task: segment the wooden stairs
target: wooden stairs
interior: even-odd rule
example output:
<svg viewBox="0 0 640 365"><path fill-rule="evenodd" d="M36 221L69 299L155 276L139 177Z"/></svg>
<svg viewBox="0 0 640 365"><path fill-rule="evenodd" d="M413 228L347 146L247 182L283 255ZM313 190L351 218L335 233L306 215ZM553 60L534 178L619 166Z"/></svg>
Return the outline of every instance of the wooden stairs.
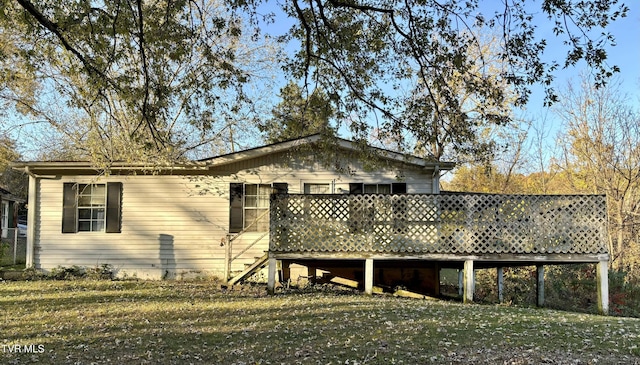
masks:
<svg viewBox="0 0 640 365"><path fill-rule="evenodd" d="M244 271L232 278L233 279L228 280L227 285L231 286L236 284L252 275L262 269L267 265L268 261L268 253L266 253L261 257L257 258L255 262L247 267Z"/></svg>

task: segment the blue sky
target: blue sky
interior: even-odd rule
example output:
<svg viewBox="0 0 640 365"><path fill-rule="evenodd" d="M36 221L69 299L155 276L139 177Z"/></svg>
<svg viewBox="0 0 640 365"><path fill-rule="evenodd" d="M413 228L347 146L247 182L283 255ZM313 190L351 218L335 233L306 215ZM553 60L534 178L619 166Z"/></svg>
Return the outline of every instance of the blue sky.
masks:
<svg viewBox="0 0 640 365"><path fill-rule="evenodd" d="M619 83L618 91L627 97L627 105L634 106L636 111L640 111L640 2L635 0L627 3L629 10L627 17L619 19L606 30L615 37L617 46L607 49L608 65L617 65L621 71L613 77L612 82ZM564 130L562 123L555 114L553 107L549 108L543 106L544 94L542 86L534 86L532 95L526 107L520 114L523 118L532 121L533 128L541 131L546 136L543 147L547 165L551 157L557 153L563 142L557 135ZM556 71L553 87L561 98L562 90L567 88L569 82L577 86L580 82L580 73L589 71L585 62L580 62L576 66ZM541 25L539 36L549 40L549 45L545 53L545 59L562 60L566 53L566 48L559 40L555 40L550 28L544 32ZM529 142L533 143L536 131L532 129L529 133ZM539 166L524 167L525 171L530 169L539 170ZM535 153L534 149L530 153Z"/></svg>
<svg viewBox="0 0 640 365"><path fill-rule="evenodd" d="M627 17L619 19L606 30L616 37L617 46L608 49L608 65L616 65L620 67L621 71L616 77L620 78L622 91L628 93L631 101L640 105L640 2L634 0L627 3L629 10ZM556 71L555 89L564 88L568 81L579 82L579 73L586 70L586 64L582 62L573 67ZM550 40L545 57L562 60L566 53L566 48L558 41L553 41L554 37L550 27L545 32L541 26L539 35L544 38ZM533 113L543 108L543 100L544 94L539 87L535 87L535 92L528 106L528 110Z"/></svg>

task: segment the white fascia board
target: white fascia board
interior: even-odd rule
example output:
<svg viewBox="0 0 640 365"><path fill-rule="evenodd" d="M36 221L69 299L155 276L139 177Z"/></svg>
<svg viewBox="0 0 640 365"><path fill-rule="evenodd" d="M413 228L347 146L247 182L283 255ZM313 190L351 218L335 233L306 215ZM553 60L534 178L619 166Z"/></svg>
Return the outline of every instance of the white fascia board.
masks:
<svg viewBox="0 0 640 365"><path fill-rule="evenodd" d="M206 159L201 161L206 163L209 167L214 167L232 163L238 162L288 150L294 147L318 141L320 137L319 135L313 135L299 139L278 143L270 145L258 147L251 149L227 154Z"/></svg>

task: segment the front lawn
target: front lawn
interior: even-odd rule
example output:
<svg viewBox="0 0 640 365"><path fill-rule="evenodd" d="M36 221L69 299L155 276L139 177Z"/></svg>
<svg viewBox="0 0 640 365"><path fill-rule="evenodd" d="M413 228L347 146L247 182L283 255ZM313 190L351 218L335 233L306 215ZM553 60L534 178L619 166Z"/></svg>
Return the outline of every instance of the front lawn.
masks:
<svg viewBox="0 0 640 365"><path fill-rule="evenodd" d="M146 364L404 364L480 363L537 364L640 364L640 319L600 316L531 308L483 305L471 305L380 296L369 297L349 291L328 290L323 286L311 292L288 292L269 297L264 286L247 286L227 292L213 281L97 281L87 280L0 282L1 332L0 337L2 364L42 363L53 364L81 363Z"/></svg>

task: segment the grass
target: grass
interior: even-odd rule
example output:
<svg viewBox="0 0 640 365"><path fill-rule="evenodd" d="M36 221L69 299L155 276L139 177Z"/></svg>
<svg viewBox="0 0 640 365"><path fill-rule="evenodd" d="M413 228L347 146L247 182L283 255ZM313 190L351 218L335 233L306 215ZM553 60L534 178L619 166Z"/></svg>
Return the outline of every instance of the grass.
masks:
<svg viewBox="0 0 640 365"><path fill-rule="evenodd" d="M212 281L107 281L74 280L64 281L0 282L0 362L6 364L44 363L55 364L81 363L160 364L428 364L456 363L575 364L640 364L640 319L600 316L531 308L479 305L404 299L387 296L369 297L349 291L327 290L325 286L309 292L289 292L267 297L264 286L247 286L228 292Z"/></svg>

